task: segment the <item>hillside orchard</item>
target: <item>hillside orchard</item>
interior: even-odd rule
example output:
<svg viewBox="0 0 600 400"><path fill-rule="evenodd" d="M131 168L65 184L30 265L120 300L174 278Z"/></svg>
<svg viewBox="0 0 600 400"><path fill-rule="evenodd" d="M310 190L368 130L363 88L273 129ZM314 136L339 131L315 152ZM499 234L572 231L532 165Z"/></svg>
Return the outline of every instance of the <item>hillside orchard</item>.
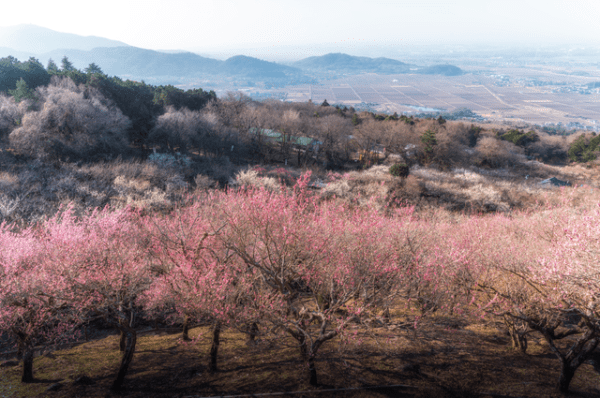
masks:
<svg viewBox="0 0 600 400"><path fill-rule="evenodd" d="M400 315L414 319L414 329L430 315L455 313L505 321L520 351L526 351L526 336L531 329L540 332L561 363L556 379L558 388L565 393L579 366L594 352L600 338L598 279L600 209L597 203L574 207L570 198L577 189L564 193L563 205L514 214L466 217L453 221L416 215L411 207L391 208L383 212L367 207L353 207L344 202L322 201L307 188L308 176L304 175L293 189L275 192L252 188L212 192L192 199L170 214L150 214L127 208L116 210L105 209L78 216L66 208L55 217L26 229L4 224L0 228L2 247L0 254L0 331L11 336L23 359L23 382L33 381L33 347L73 340L82 326L100 318L123 335L122 360L112 387L117 390L122 386L130 363L135 363L136 335L141 326L159 320L180 327L182 322L212 324L212 351L207 358L212 370L216 372L220 330L226 327L244 332L253 340L291 337L296 341L299 355L306 363L306 378L313 386L319 382L315 363L322 345L338 336L351 341L354 332L384 325ZM575 337L565 352L555 342Z"/></svg>
<svg viewBox="0 0 600 400"><path fill-rule="evenodd" d="M13 349L22 361L21 381L36 382L35 356L86 339L89 331L109 328L119 335L119 366L113 371L112 390L121 390L136 363L142 332L160 327L180 330L186 351L195 351L197 343L211 342L202 367L214 374L223 373L224 335L233 332L247 338L249 347L276 355L275 344L291 343L304 368L295 372L310 386L327 384L329 377L322 372L323 354L337 344L343 360L347 343L361 349L363 338L385 329L392 344L397 326L415 333L402 338L415 344L424 325L436 318L464 318L505 329L518 356L529 356L534 338L544 338L548 353L556 357L556 387L567 393L584 363L597 361L600 336L600 211L597 168L600 139L594 132L561 137L530 127L483 125L402 115L381 115L328 104L259 102L233 92L221 98L200 89L184 91L172 86L154 86L107 76L94 64L85 73L64 65L46 69L34 59L24 62L8 58L0 60L0 70L6 78L0 90L0 347ZM569 186L558 189L542 185L551 175ZM200 336L190 333L196 326L208 329ZM444 340L452 341L457 333L449 329ZM474 339L463 346L482 346Z"/></svg>

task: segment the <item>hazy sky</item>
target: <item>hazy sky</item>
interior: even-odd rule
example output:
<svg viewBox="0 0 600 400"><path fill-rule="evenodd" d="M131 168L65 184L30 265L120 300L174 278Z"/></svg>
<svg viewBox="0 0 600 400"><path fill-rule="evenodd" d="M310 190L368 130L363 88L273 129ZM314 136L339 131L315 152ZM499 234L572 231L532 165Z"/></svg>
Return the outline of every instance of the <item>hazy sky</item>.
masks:
<svg viewBox="0 0 600 400"><path fill-rule="evenodd" d="M0 4L3 17L0 23L5 26L29 23L68 33L99 36L122 41L130 45L152 49L216 50L215 49L315 44L332 45L339 44L341 48L388 44L412 46L440 43L468 44L473 43L499 43L508 42L522 44L565 42L588 44L600 44L600 0L369 0L196 0L143 1L133 0L72 1L62 0L29 1L25 2L2 0Z"/></svg>

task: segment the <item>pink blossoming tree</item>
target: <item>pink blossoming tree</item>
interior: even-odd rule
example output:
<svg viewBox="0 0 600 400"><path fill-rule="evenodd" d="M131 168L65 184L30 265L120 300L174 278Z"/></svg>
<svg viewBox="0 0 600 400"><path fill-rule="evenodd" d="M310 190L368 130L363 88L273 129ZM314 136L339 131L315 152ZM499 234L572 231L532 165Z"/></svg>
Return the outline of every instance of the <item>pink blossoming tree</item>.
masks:
<svg viewBox="0 0 600 400"><path fill-rule="evenodd" d="M0 227L0 284L0 332L6 332L13 338L23 361L22 382L33 382L33 359L35 347L47 345L72 338L71 330L77 322L77 313L70 300L62 295L66 288L65 283L46 269L41 256L43 250L38 236L33 228L27 228L16 234L14 226L8 226L3 223Z"/></svg>
<svg viewBox="0 0 600 400"><path fill-rule="evenodd" d="M152 286L155 276L148 261L148 240L135 222L137 218L131 210L125 209L115 211L99 210L77 218L69 208L44 224L45 254L49 270L67 285L71 305L88 318L100 317L120 331L125 338L122 358L120 367L112 387L113 391L120 389L134 354L137 340L136 319L144 312L142 299Z"/></svg>

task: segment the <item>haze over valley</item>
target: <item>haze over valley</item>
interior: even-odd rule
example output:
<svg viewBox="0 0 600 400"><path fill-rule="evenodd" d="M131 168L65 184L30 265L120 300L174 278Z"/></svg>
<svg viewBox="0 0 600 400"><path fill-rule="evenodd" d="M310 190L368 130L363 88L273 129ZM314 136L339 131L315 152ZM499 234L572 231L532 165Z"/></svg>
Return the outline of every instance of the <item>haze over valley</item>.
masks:
<svg viewBox="0 0 600 400"><path fill-rule="evenodd" d="M417 114L422 113L443 113L447 115L468 110L475 119L493 121L510 121L523 124L560 124L570 128L597 130L600 119L600 74L597 63L600 47L558 44L520 45L468 45L432 44L404 51L388 44L341 48L356 54L369 54L373 56L362 56L333 52L296 59L291 58L294 52L284 52L285 44L278 49L286 57L273 57L264 51L247 49L245 54L227 54L225 59L213 53L203 55L183 50L159 51L130 46L123 42L97 37L89 37L58 32L31 24L0 28L0 57L13 56L21 60L35 57L45 64L51 59L57 61L66 55L76 68L82 70L91 63L98 64L106 74L159 85L171 84L184 89L201 88L214 91L220 96L233 91L240 91L256 99L278 99L286 101L302 101L327 102L378 112ZM311 45L312 52L323 53L336 47ZM255 58L252 53L262 53L267 59Z"/></svg>

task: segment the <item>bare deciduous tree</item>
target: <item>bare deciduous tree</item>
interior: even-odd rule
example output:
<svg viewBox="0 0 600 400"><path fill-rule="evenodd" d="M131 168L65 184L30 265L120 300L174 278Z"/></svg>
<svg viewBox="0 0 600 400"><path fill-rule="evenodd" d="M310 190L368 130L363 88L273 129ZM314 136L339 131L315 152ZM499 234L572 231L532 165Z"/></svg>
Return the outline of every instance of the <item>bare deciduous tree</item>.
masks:
<svg viewBox="0 0 600 400"><path fill-rule="evenodd" d="M120 110L96 90L77 86L69 78L53 79L51 86L37 88L37 93L40 98L41 110L26 113L20 126L9 135L10 144L19 152L44 159L79 159L96 158L101 155L112 155L121 154L128 150L127 133L130 126L130 120L122 114Z"/></svg>

